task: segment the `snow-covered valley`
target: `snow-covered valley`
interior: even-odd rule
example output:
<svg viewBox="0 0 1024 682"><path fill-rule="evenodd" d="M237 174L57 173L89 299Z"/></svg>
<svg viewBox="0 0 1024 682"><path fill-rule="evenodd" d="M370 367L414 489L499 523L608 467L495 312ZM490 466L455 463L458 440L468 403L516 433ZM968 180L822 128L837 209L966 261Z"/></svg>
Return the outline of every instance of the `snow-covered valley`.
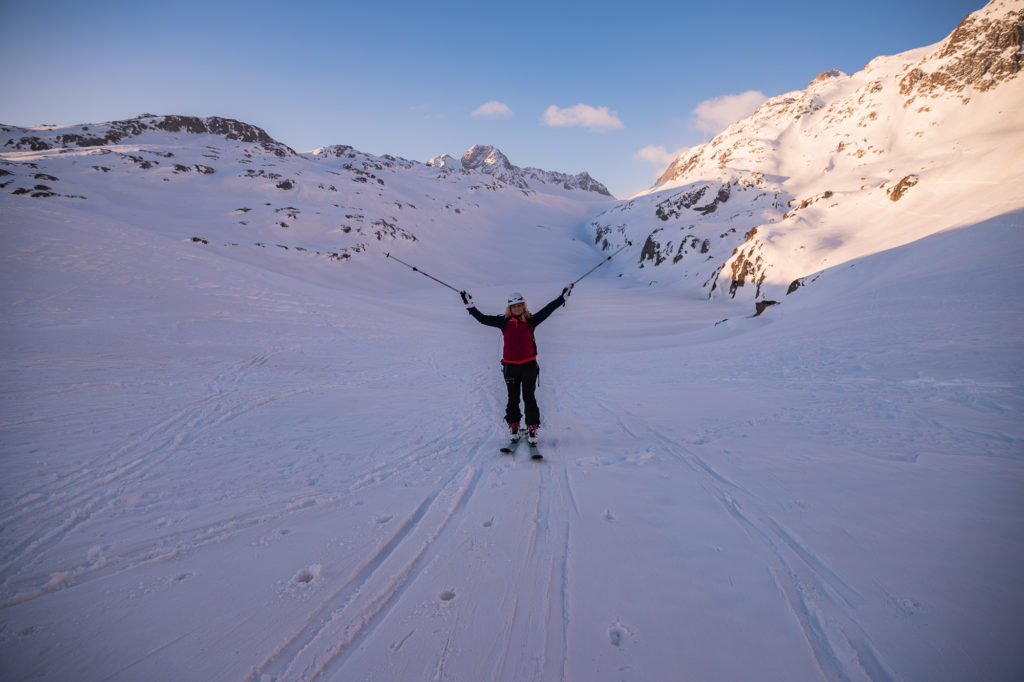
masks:
<svg viewBox="0 0 1024 682"><path fill-rule="evenodd" d="M1022 286L1021 214L948 233L826 273L818 292L754 318L734 305L711 304L624 282L610 265L585 281L538 333L542 356L543 463L497 455L502 396L492 331L469 319L456 295L384 259L366 267L390 283L377 295L360 285L282 273L280 263L262 268L128 224L70 223L60 209L7 203L5 207L2 630L3 667L16 679L442 679L446 680L793 679L1015 679L1023 670L1014 627L1023 600L1021 305L998 292ZM483 307L494 309L511 286L542 303L594 261L562 245L563 264L531 257L533 245L513 240L502 250L510 265L499 271L458 274Z"/></svg>
<svg viewBox="0 0 1024 682"><path fill-rule="evenodd" d="M493 147L422 163L335 146L300 155L237 120L147 116L115 123L29 129L4 126L0 138L0 392L0 677L15 680L445 680L471 682L670 680L1020 680L1024 675L1018 623L1024 604L1024 193L1024 168L1012 149L1024 136L1009 114L1023 93L1020 77L974 98L973 119L943 100L932 104L936 145L885 150L905 168L918 164L922 180L896 202L878 185L784 217L781 211L825 188L810 170L804 182L738 167L694 177L705 146L688 172L631 201L615 201L594 178L514 167ZM628 239L635 243L578 284L566 304L538 329L542 461L500 454L504 388L498 365L498 332L472 320L455 293L385 257L388 252L473 295L482 312L499 313L510 291L521 291L535 311ZM755 248L783 276L765 288L782 301L756 316L751 294L708 296L708 276L740 254L749 228L771 236ZM844 97L870 80L809 85L809 102L832 86ZM814 145L780 136L777 154L815 152ZM657 229L688 234L684 242L654 244ZM969 119L997 130L963 137ZM906 132L883 117L881 136ZM720 139L745 146L739 126ZM852 181L863 167L828 175ZM832 137L816 150L838 154Z"/></svg>

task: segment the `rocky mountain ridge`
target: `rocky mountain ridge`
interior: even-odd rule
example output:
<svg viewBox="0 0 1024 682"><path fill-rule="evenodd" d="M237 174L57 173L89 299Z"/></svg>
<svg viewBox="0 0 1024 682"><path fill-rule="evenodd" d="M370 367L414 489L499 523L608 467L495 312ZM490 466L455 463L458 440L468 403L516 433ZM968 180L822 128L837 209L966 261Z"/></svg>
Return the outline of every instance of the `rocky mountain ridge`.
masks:
<svg viewBox="0 0 1024 682"><path fill-rule="evenodd" d="M834 70L824 71L803 90L771 97L754 114L673 161L654 188L627 201L614 202L605 187L583 172L575 175L518 167L493 146L475 145L459 158L443 154L423 163L389 155L376 156L339 144L301 154L273 139L262 129L232 119L145 115L125 121L64 127L0 128L0 197L5 201L52 199L81 202L86 211L102 203L116 216L130 205L149 207L171 235L202 243L279 249L347 261L393 242L423 245L442 230L463 237L494 216L535 212L532 226L546 229L558 221L548 208L558 205L567 237L582 219L599 249L615 249L630 240L639 246L624 274L647 283L669 284L691 295L778 300L836 265L1024 206L1024 125L1017 114L1024 109L1024 78L1019 78L1024 30L1024 0L993 0L935 45L874 59L853 76ZM182 212L188 203L200 206L188 216Z"/></svg>
<svg viewBox="0 0 1024 682"><path fill-rule="evenodd" d="M414 243L439 230L456 231L484 220L481 216L495 210L529 213L549 205L585 215L591 204L610 201L606 188L583 174L573 176L512 166L500 151L488 147L490 158L506 161L498 166L473 163L474 151L467 152L466 164L432 165L389 155L374 156L345 145L327 146L303 155L276 141L258 127L231 119L144 115L134 119L98 124L28 128L0 125L0 195L5 201L46 199L77 202L86 212L107 206L113 216L147 208L158 223L166 216L176 216L165 225L169 235L201 244L251 248L275 248L344 262L381 248L390 242Z"/></svg>
<svg viewBox="0 0 1024 682"><path fill-rule="evenodd" d="M529 190L538 183L545 185L558 185L567 190L577 190L595 192L604 196L611 197L610 193L604 185L596 181L586 172L572 175L529 167L520 168L512 164L502 152L493 146L485 145L473 145L461 158L457 163L447 154L436 157L427 163L436 164L440 167L458 167L487 174L508 185L525 190Z"/></svg>
<svg viewBox="0 0 1024 682"><path fill-rule="evenodd" d="M281 158L297 155L295 151L272 138L262 129L236 120L218 117L203 118L177 115L161 116L144 114L136 118L100 124L88 124L66 127L48 126L32 129L19 128L12 126L0 126L5 135L20 130L21 137L10 136L4 143L4 149L40 151L59 148L84 147L98 147L118 145L151 131L158 131L196 135L206 134L219 136L229 140L258 144L265 150Z"/></svg>
<svg viewBox="0 0 1024 682"><path fill-rule="evenodd" d="M1016 113L1024 109L1024 78L1019 78L1024 45L1024 1L996 0L969 16L944 40L935 45L874 59L852 76L833 69L820 74L803 90L769 98L749 117L730 126L712 140L687 151L672 162L651 190L607 210L592 223L597 243L610 250L628 239L644 245L635 264L652 281L680 281L695 293L775 299L821 269L912 241L962 222L962 206L969 206L982 218L1024 206L1024 157L1012 151L1024 148L1024 123Z"/></svg>
<svg viewBox="0 0 1024 682"><path fill-rule="evenodd" d="M143 137L147 133L166 133L219 136L227 140L254 144L279 158L300 157L318 160L361 159L360 163L380 169L384 166L410 169L421 163L389 155L378 157L361 152L348 145L333 145L319 148L307 154L300 154L274 139L261 128L241 121L219 117L202 118L193 116L144 114L132 119L96 124L85 124L64 127L44 126L33 128L0 125L4 138L2 148L9 151L32 151L119 146ZM503 153L492 146L474 145L462 158L456 169L489 175L500 184L526 191L546 191L552 187L596 193L606 197L611 196L606 187L585 172L574 175L528 167L520 168L511 164ZM425 165L431 167L442 167L431 159ZM448 170L456 166L449 162Z"/></svg>

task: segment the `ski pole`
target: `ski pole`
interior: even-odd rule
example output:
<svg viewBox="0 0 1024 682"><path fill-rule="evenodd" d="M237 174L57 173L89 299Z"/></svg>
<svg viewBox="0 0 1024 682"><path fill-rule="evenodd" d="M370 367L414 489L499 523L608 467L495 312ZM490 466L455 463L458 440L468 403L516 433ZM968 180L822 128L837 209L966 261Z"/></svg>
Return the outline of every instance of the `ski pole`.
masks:
<svg viewBox="0 0 1024 682"><path fill-rule="evenodd" d="M460 290L432 276L396 257L391 256L390 253L385 253L386 257L395 260L409 268L415 272L419 272L421 274L458 293L461 293Z"/></svg>
<svg viewBox="0 0 1024 682"><path fill-rule="evenodd" d="M625 245L596 265L575 281L571 283L570 287L573 286L584 278L609 261L616 255L623 250L632 245L632 241L627 240Z"/></svg>

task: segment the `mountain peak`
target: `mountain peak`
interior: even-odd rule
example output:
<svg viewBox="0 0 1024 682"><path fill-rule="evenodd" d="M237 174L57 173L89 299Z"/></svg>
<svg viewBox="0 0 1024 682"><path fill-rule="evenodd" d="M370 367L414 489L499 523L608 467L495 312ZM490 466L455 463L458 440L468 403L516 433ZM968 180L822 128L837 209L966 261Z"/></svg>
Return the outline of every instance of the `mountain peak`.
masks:
<svg viewBox="0 0 1024 682"><path fill-rule="evenodd" d="M967 16L955 30L900 80L900 94L910 98L917 96L939 97L944 93L960 93L969 87L978 92L985 92L1017 76L1022 68L1022 49L1024 45L1024 8L1019 0L992 0L983 8Z"/></svg>
<svg viewBox="0 0 1024 682"><path fill-rule="evenodd" d="M550 185L559 185L566 190L579 190L596 193L611 197L610 193L603 184L593 179L588 173L584 172L574 175L528 167L522 168L513 165L505 155L494 146L477 144L471 147L461 158L462 167L467 170L472 170L489 175L505 184L527 191L533 189L531 182L538 182Z"/></svg>
<svg viewBox="0 0 1024 682"><path fill-rule="evenodd" d="M836 69L832 69L820 73L809 85L809 86L833 79L843 77L845 74L840 70Z"/></svg>
<svg viewBox="0 0 1024 682"><path fill-rule="evenodd" d="M457 170L462 168L461 161L453 157L446 153L444 153L430 159L426 164L429 166L441 169L452 169Z"/></svg>
<svg viewBox="0 0 1024 682"><path fill-rule="evenodd" d="M643 245L638 268L675 268L706 292L768 300L802 278L841 263L908 243L957 223L956 208L963 203L985 213L971 216L972 221L1019 208L1021 195L1008 196L1005 187L1019 187L1024 169L1018 158L1024 131L1018 117L1023 83L1018 77L1024 63L1024 0L995 0L966 18L941 42L874 59L849 77L838 70L824 71L803 89L768 98L752 115L726 128L713 139L677 155L652 189L611 210L594 223L597 242L609 248L627 238Z"/></svg>
<svg viewBox="0 0 1024 682"><path fill-rule="evenodd" d="M805 89L772 97L748 118L738 122L709 142L693 148L676 158L656 181L655 186L725 177L731 168L749 168L763 173L787 175L794 170L777 152L787 133L802 137L805 141L832 138L831 148L868 157L886 153L894 143L888 128L878 122L897 118L897 112L908 108L915 98L949 99L952 104L967 105L973 93L987 92L1016 77L1024 65L1024 3L1020 0L992 0L988 5L966 17L944 40L932 46L913 49L892 57L878 57L851 77L836 69L821 72ZM930 105L918 104L913 109L923 120L930 111ZM857 116L857 122L851 130L849 123Z"/></svg>
<svg viewBox="0 0 1024 682"><path fill-rule="evenodd" d="M462 157L461 160L463 167L469 169L483 169L490 168L506 170L512 170L514 167L503 153L495 147L488 145L481 145L477 144L472 146Z"/></svg>

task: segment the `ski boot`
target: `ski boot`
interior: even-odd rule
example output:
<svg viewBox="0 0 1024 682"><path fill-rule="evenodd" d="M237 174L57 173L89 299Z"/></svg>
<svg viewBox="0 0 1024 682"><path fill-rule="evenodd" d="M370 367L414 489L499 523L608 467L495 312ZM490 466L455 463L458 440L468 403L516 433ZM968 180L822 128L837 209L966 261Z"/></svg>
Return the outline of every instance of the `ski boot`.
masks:
<svg viewBox="0 0 1024 682"><path fill-rule="evenodd" d="M528 426L527 429L528 430L527 441L528 445L533 446L537 445L538 441L538 437L537 433L539 426Z"/></svg>
<svg viewBox="0 0 1024 682"><path fill-rule="evenodd" d="M508 429L509 441L513 443L520 441L520 435L519 422L508 424Z"/></svg>

